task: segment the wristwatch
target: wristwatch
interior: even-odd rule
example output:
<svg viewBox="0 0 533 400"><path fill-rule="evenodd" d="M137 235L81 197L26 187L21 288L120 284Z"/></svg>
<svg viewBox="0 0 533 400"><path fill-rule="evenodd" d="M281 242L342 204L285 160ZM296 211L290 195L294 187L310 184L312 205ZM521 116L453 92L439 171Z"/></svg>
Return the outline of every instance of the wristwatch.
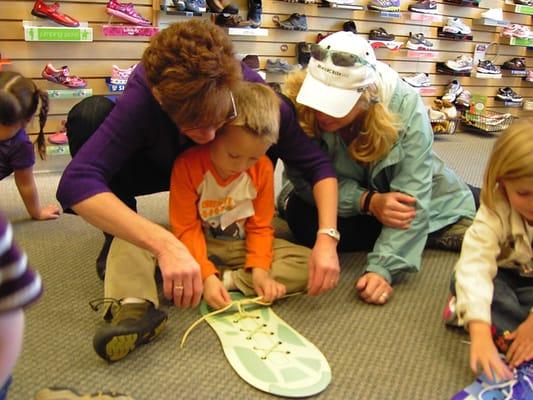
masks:
<svg viewBox="0 0 533 400"><path fill-rule="evenodd" d="M334 228L322 228L317 231L317 235L321 234L325 234L337 240L338 241L340 241L341 236L338 230Z"/></svg>

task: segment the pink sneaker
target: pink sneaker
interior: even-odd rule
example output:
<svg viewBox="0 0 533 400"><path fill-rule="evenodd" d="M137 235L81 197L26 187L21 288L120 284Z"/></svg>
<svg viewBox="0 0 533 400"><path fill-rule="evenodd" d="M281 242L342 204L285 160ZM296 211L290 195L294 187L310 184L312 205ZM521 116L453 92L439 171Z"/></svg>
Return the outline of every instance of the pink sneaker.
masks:
<svg viewBox="0 0 533 400"><path fill-rule="evenodd" d="M459 326L458 321L458 319L456 311L456 297L452 295L450 295L446 303L444 310L442 314L442 319L445 323L446 325L451 326Z"/></svg>
<svg viewBox="0 0 533 400"><path fill-rule="evenodd" d="M109 0L106 9L107 13L137 25L147 26L151 25L151 22L136 12L132 3L121 3L117 0Z"/></svg>
<svg viewBox="0 0 533 400"><path fill-rule="evenodd" d="M64 121L61 121L61 125L62 125L58 132L48 137L48 141L53 144L59 145L63 145L68 143L68 138L66 134L66 130L65 125L66 121L62 120Z"/></svg>
<svg viewBox="0 0 533 400"><path fill-rule="evenodd" d="M110 82L113 84L118 85L124 85L126 84L129 77L135 68L137 64L125 69L120 69L118 66L114 65L112 67Z"/></svg>
<svg viewBox="0 0 533 400"><path fill-rule="evenodd" d="M66 65L57 70L53 65L49 63L45 67L42 72L42 77L49 81L63 85L69 88L78 89L87 87L86 81L76 76L70 76L69 69Z"/></svg>
<svg viewBox="0 0 533 400"><path fill-rule="evenodd" d="M504 36L522 38L528 38L530 34L530 31L528 27L517 24L511 24L503 28L502 35Z"/></svg>

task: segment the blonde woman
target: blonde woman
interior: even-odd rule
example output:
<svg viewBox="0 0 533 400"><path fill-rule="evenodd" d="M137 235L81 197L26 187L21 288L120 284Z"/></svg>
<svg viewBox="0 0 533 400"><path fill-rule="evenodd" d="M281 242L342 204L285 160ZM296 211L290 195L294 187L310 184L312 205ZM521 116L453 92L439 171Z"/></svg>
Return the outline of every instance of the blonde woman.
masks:
<svg viewBox="0 0 533 400"><path fill-rule="evenodd" d="M370 250L364 275L357 280L356 289L365 302L373 304L385 304L392 295L392 285L402 272L415 272L419 270L422 252L427 241L435 247L459 251L464 233L475 215L475 201L472 192L432 151L433 136L426 110L419 95L399 78L398 74L386 65L376 60L373 50L366 40L350 32L337 32L311 47L311 57L307 71L290 75L285 85L285 94L295 105L299 121L308 135L318 141L335 166L339 182L338 225L341 236L338 249L344 251ZM293 168L287 167L287 174L295 189L279 201L290 227L299 242L311 246L313 226L317 224L316 209L312 197L312 189Z"/></svg>
<svg viewBox="0 0 533 400"><path fill-rule="evenodd" d="M514 124L495 142L486 170L481 196L481 205L472 225L466 233L460 258L456 266L454 287L457 295L456 310L459 324L468 328L471 340L470 351L470 366L475 373L480 366L489 379L501 378L510 379L514 376L508 368L518 368L527 361L531 370L533 355L533 248L533 141L531 137L532 118ZM509 367L499 356L498 350L505 352Z"/></svg>

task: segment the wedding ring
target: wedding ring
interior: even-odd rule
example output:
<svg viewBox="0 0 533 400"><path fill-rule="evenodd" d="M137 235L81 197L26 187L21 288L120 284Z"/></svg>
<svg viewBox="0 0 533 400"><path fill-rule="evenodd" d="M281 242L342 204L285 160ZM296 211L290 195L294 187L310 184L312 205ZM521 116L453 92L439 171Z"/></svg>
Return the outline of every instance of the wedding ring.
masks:
<svg viewBox="0 0 533 400"><path fill-rule="evenodd" d="M383 292L380 297L384 299L385 301L388 297L388 293L384 292Z"/></svg>
<svg viewBox="0 0 533 400"><path fill-rule="evenodd" d="M179 291L181 291L185 288L181 285L175 285L174 288L175 289Z"/></svg>

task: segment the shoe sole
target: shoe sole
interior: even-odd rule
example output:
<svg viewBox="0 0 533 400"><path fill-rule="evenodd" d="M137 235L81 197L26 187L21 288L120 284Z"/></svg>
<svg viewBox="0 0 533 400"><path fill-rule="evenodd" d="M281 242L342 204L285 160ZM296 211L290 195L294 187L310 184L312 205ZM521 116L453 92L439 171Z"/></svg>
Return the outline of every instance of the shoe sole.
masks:
<svg viewBox="0 0 533 400"><path fill-rule="evenodd" d="M436 14L438 10L436 9L420 9L412 8L408 10L411 11L426 14Z"/></svg>
<svg viewBox="0 0 533 400"><path fill-rule="evenodd" d="M406 46L408 49L415 50L424 50L429 51L433 49L432 47L426 46L422 44L412 44L412 43L408 41Z"/></svg>
<svg viewBox="0 0 533 400"><path fill-rule="evenodd" d="M110 362L115 362L121 360L138 347L148 343L155 339L164 329L166 325L167 317L151 332L146 333L143 337L139 338L139 334L135 333L124 335L116 335L111 337L104 346L105 352L101 354L97 352L101 357Z"/></svg>
<svg viewBox="0 0 533 400"><path fill-rule="evenodd" d="M371 10L389 12L400 12L400 8L398 7L383 7L369 6L367 7Z"/></svg>
<svg viewBox="0 0 533 400"><path fill-rule="evenodd" d="M281 25L280 24L280 28L284 30L295 31L307 31L307 27L288 26Z"/></svg>

